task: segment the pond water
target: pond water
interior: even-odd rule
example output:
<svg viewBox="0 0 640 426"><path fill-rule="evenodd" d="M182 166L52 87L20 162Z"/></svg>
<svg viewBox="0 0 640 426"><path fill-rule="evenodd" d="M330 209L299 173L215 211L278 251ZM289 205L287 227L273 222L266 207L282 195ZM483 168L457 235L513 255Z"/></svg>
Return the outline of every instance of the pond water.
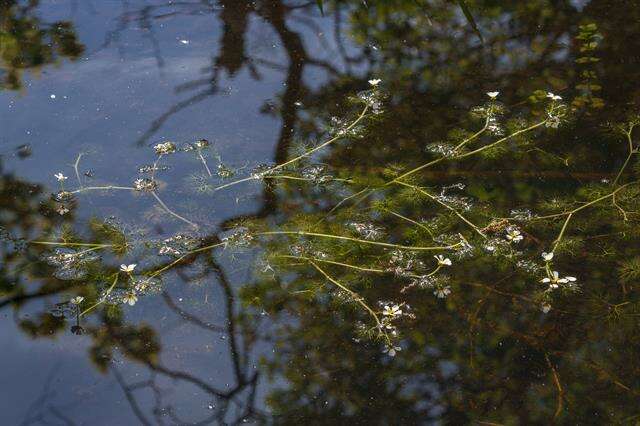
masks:
<svg viewBox="0 0 640 426"><path fill-rule="evenodd" d="M634 1L496 1L358 0L332 1L0 0L0 396L0 425L146 425L347 423L366 424L637 424L640 420L640 244L639 130L640 118L640 4Z"/></svg>

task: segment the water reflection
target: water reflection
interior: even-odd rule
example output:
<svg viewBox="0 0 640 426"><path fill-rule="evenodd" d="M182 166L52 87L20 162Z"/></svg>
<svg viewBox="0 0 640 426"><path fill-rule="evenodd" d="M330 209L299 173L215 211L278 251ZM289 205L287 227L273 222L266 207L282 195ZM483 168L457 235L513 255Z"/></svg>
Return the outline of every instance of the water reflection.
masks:
<svg viewBox="0 0 640 426"><path fill-rule="evenodd" d="M102 372L111 372L138 421L144 424L287 423L306 421L391 423L516 424L635 422L639 388L634 332L638 325L637 176L637 67L625 60L637 40L636 9L626 3L468 2L324 2L324 19L314 3L261 2L242 4L221 1L133 8L121 16L111 40L123 41L128 23L137 22L150 38L158 66L167 64L153 36L163 31L158 22L204 14L221 19L220 45L200 80L183 83L177 92L197 92L161 114L138 140L151 167L131 183L116 173L122 192L159 205L164 222L176 219L160 233L130 228L103 216L90 221L77 214L89 183L85 177L72 175L61 191L78 191L75 198L52 200L43 187L6 173L2 181L3 268L1 308L12 308L19 328L33 339L74 332L88 341L92 363ZM245 72L258 81L267 66L284 72L284 88L262 110L280 119L274 159L251 158L241 167L230 166L210 149L159 152L148 145L173 115L221 92L221 81ZM185 166L208 188L199 197L234 207L261 193L256 211L203 219L207 213L183 207L186 191L168 192L185 183L170 177ZM283 47L271 60L248 49L252 18L269 28ZM30 411L26 423L69 417L62 407L44 403ZM326 84L305 76L312 67L324 70L330 78ZM181 324L176 338L166 320L169 314ZM144 303L146 308L137 318L126 313ZM214 339L219 361L207 358ZM335 39L327 47L324 34L332 32ZM190 293L191 309L179 302ZM162 342L188 347L177 351ZM137 264L128 271L119 264Z"/></svg>
<svg viewBox="0 0 640 426"><path fill-rule="evenodd" d="M0 4L0 89L18 90L22 87L23 71L32 71L36 72L46 65L58 62L64 59L76 60L82 55L84 48L77 38L73 23L68 21L50 21L42 19L38 13L39 1L3 0Z"/></svg>

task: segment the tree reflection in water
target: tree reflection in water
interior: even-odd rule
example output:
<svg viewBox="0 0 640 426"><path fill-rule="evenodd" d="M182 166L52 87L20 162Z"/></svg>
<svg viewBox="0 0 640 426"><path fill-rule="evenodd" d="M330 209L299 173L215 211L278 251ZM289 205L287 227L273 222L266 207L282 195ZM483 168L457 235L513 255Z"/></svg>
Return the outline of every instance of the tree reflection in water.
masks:
<svg viewBox="0 0 640 426"><path fill-rule="evenodd" d="M26 70L37 70L44 65L58 62L61 58L78 59L83 52L84 48L77 39L73 24L67 21L45 22L38 16L39 1L3 0L0 4L0 89L19 90L22 86L22 73Z"/></svg>

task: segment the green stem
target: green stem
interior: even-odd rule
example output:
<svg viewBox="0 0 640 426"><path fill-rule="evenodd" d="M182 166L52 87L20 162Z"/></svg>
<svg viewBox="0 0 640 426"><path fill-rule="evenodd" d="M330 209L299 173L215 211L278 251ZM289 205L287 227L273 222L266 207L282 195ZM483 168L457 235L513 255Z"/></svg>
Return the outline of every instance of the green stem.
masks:
<svg viewBox="0 0 640 426"><path fill-rule="evenodd" d="M627 138L629 150L628 156L622 166L612 184L615 187L634 154L638 152L633 148L632 133L634 126L635 125L631 125L628 131L625 133Z"/></svg>
<svg viewBox="0 0 640 426"><path fill-rule="evenodd" d="M197 151L197 152L200 159L209 177L212 177L212 172L211 172L205 159L200 150L199 148Z"/></svg>
<svg viewBox="0 0 640 426"><path fill-rule="evenodd" d="M68 192L71 194L75 194L87 191L94 190L130 190L132 191L136 189L132 187L130 187L107 185L109 186L91 187L84 187L80 189Z"/></svg>
<svg viewBox="0 0 640 426"><path fill-rule="evenodd" d="M345 263L323 259L314 258L301 256L283 255L279 255L278 258L294 259L303 260L310 262L318 262L330 264L344 267L365 272L380 273L387 273L389 272L381 269L367 268Z"/></svg>
<svg viewBox="0 0 640 426"><path fill-rule="evenodd" d="M433 238L434 236L432 232L429 228L418 222L411 219L391 210L381 207L380 206L380 210L384 211L392 215L404 220L417 226L424 230Z"/></svg>
<svg viewBox="0 0 640 426"><path fill-rule="evenodd" d="M383 326L377 314L365 303L363 299L359 294L352 290L348 288L336 280L327 273L314 262L310 261L309 263L317 270L328 280L338 287L351 295L357 303L361 305L374 319L379 330L383 334L389 345L391 345L391 341L389 337L385 331Z"/></svg>
<svg viewBox="0 0 640 426"><path fill-rule="evenodd" d="M155 191L151 191L152 196L153 196L164 210L171 215L192 226L195 228L198 228L198 225L194 223L174 212L162 201L156 193Z"/></svg>
<svg viewBox="0 0 640 426"><path fill-rule="evenodd" d="M545 124L547 121L546 119L542 121L523 129L517 131L494 142L471 151L452 157L454 159L460 159L468 157L474 155L478 153L496 146L514 137L527 132L535 129Z"/></svg>
<svg viewBox="0 0 640 426"><path fill-rule="evenodd" d="M363 244L373 245L391 248L420 251L433 250L445 250L454 248L460 245L460 243L448 246L435 246L431 247L415 246L410 246L366 240L351 237L336 235L303 231L270 231L266 232L260 232L255 235L292 235L309 236L334 239L351 241Z"/></svg>
<svg viewBox="0 0 640 426"><path fill-rule="evenodd" d="M118 281L119 274L117 273L116 272L114 280L112 284L105 293L102 299L79 314L80 318L98 306L104 303L105 302L107 297L112 291L116 285Z"/></svg>
<svg viewBox="0 0 640 426"><path fill-rule="evenodd" d="M114 246L111 244L107 244L85 243L73 243L61 242L39 241L31 241L28 243L32 244L45 245L62 246L75 247L73 246L84 247L94 247L99 248L110 247Z"/></svg>
<svg viewBox="0 0 640 426"><path fill-rule="evenodd" d="M277 258L295 259L304 261L309 262L317 262L330 264L360 271L364 272L377 273L387 274L392 272L386 270L371 268L367 268L351 264L334 261L329 260L303 256L283 255L278 255ZM435 269L426 275L428 277L435 275L442 267L442 265L438 264ZM421 278L423 275L413 274L408 274L407 277L414 278Z"/></svg>
<svg viewBox="0 0 640 426"><path fill-rule="evenodd" d="M177 259L173 262L167 265L160 269L155 271L149 275L149 278L153 278L171 268L179 263L184 259L194 254L211 249L224 245L226 243L218 243L199 248L188 252Z"/></svg>
<svg viewBox="0 0 640 426"><path fill-rule="evenodd" d="M79 170L79 164L81 159L83 155L83 153L79 153L74 164L74 168L77 180L80 187L82 188L83 185L80 177Z"/></svg>
<svg viewBox="0 0 640 426"><path fill-rule="evenodd" d="M465 223L481 236L486 239L486 235L480 230L480 228L471 222L455 209L442 201L436 197L425 191L421 188L417 186L402 182L398 181L396 184L402 185L413 189L419 192L452 212Z"/></svg>
<svg viewBox="0 0 640 426"><path fill-rule="evenodd" d="M399 180L409 176L445 160L450 157L443 156L424 164L409 171L395 178L391 181L386 183L385 186L394 183ZM454 148L454 152L456 152L467 144L475 139L485 132L488 126L489 122L489 118L487 118L484 125L480 130L461 142Z"/></svg>
<svg viewBox="0 0 640 426"><path fill-rule="evenodd" d="M567 229L569 223L574 215L578 212L602 201L608 199L606 198L614 197L617 193L630 186L638 183L638 181L634 181L621 186L616 189L610 193L584 204L581 206L571 211L558 214L535 218L538 219L551 218L556 217L567 216L560 232L554 243L553 251L555 251L562 239Z"/></svg>
<svg viewBox="0 0 640 426"><path fill-rule="evenodd" d="M216 191L248 181L259 179L260 177L264 178L271 173L277 170L279 170L304 158L308 157L314 153L343 138L344 134L340 134L309 150L300 155L280 164L274 166L261 173L259 176L251 176L234 181L228 183L215 188L214 190ZM359 116L348 126L344 130L345 133L354 128L366 115L369 108L369 104L366 104Z"/></svg>

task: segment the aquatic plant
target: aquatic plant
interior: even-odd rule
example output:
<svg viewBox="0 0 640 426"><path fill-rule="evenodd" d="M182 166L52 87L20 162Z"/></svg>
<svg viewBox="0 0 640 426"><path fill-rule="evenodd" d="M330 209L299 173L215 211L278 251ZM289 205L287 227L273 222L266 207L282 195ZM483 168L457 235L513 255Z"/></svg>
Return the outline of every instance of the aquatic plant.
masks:
<svg viewBox="0 0 640 426"><path fill-rule="evenodd" d="M628 143L628 156L610 183L584 189L584 200L557 200L545 206L537 214L535 206L519 207L502 216L493 208L470 194L462 181L436 187L437 183L422 177L426 172L443 164L466 161L491 161L518 153L519 149L531 149L531 133L557 130L580 105L568 106L560 96L548 91L532 110L532 119L505 118L510 112L500 102L499 91L487 92L487 101L471 110L471 116L481 124L477 129L452 132L452 139L426 148L433 158L419 165L395 166L376 174L356 172L346 175L319 162L322 154L336 144L362 143L362 133L383 116L384 88L381 79L370 79L368 88L352 100L362 106L360 111L349 123L333 118L328 138L323 142L308 146L288 160L272 165L257 165L243 177L240 170L213 174L202 152L210 146L204 138L180 148L174 142L164 141L153 146L156 158L151 167L139 169L150 176L136 179L132 186L84 186L78 174L79 155L74 166L80 187L72 190L62 186L66 178L61 171L54 175L61 185L54 198L62 207L71 209L73 197L88 191L127 190L150 194L165 212L198 230L198 225L169 208L160 198L156 177L163 159L181 152L195 152L207 174L198 177L199 184L213 197L238 185L261 181L286 194L292 188L305 192L325 189L330 194L346 194L326 211L300 211L278 226L254 220L243 220L233 225L212 244L203 242L197 235L178 234L146 247L156 247L157 253L146 251L145 257L169 256L175 259L160 266L149 266L134 276L135 264L122 264L119 271L99 273L95 286L102 289L93 299L84 301L85 309L78 314L78 319L103 304L120 303L134 305L147 291L158 287L158 278L197 254L214 250L237 251L250 246L262 252L262 264L276 276L296 271L300 276L285 287L289 293L318 297L330 294L338 303L351 305L369 318L369 322L358 321L354 331L367 339L380 340L385 353L394 356L402 347L401 322L411 320L406 299L412 292L428 290L439 300L446 300L464 284L453 277L468 262L495 264L498 269L509 268L532 283L530 300L546 313L553 309L555 294L580 291L579 279L571 275L564 276L554 269L558 256L568 257L578 243L575 236L569 237L572 223L584 210L615 208L626 223L632 215L638 186L637 181L621 182L637 148L633 138L634 120L617 127ZM88 265L96 263L100 251L113 248L114 244L43 241L31 241L58 247L46 259L59 269L56 276L72 279L85 278ZM368 295L373 276L378 276L397 289L394 300L377 301ZM549 232L558 228L555 238L545 242L532 233ZM220 157L216 156L218 170L227 169ZM421 211L422 218L412 218L409 211ZM245 291L252 292L258 287L248 287ZM140 257L135 263L147 263Z"/></svg>

